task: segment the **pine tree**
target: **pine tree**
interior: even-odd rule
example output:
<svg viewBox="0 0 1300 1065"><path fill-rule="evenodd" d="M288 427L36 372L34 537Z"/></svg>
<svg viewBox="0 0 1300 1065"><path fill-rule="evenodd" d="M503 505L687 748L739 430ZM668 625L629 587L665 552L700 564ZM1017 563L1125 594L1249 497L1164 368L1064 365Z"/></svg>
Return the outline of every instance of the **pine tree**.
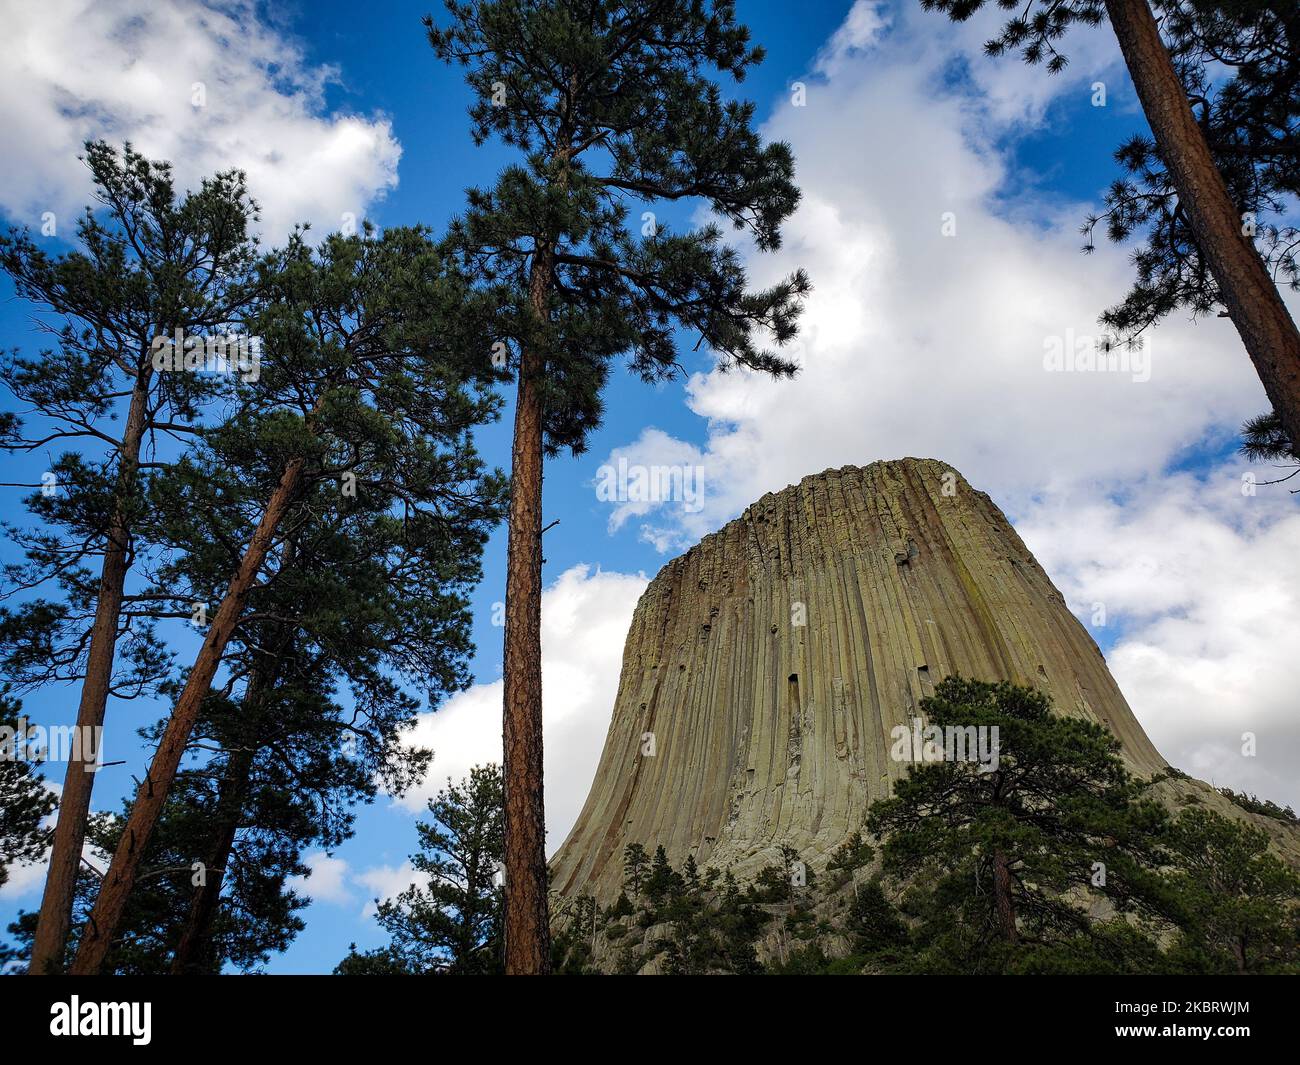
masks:
<svg viewBox="0 0 1300 1065"><path fill-rule="evenodd" d="M834 852L827 866L828 871L841 871L853 875L860 869L870 864L875 859L875 850L863 837L861 831L854 831Z"/></svg>
<svg viewBox="0 0 1300 1065"><path fill-rule="evenodd" d="M1204 809L1185 809L1171 827L1168 838L1172 862L1171 878L1180 909L1180 938L1171 951L1175 960L1193 971L1243 974L1262 973L1300 973L1300 876L1269 850L1268 836L1262 831Z"/></svg>
<svg viewBox="0 0 1300 1065"><path fill-rule="evenodd" d="M117 975L162 975L174 971L173 959L196 889L219 878L228 898L228 911L215 913L204 940L185 971L217 975L228 966L242 972L256 972L276 953L284 950L305 925L298 912L310 901L288 887L289 879L309 872L300 860L301 846L289 842L285 824L297 813L265 806L259 808L265 826L242 841L222 869L205 862L213 821L222 811L213 804L206 774L197 771L181 774L171 789L166 807L141 861L141 872L100 971ZM95 867L83 866L74 907L74 931L64 965L75 955L78 933L93 905L101 881L100 854L111 854L120 841L130 808L126 802L119 813L92 815L87 835ZM27 955L34 926L24 914L12 929L18 934L15 954ZM295 818L308 843L313 835L311 822Z"/></svg>
<svg viewBox="0 0 1300 1065"><path fill-rule="evenodd" d="M392 976L417 975L407 967L405 960L397 956L390 949L384 948L358 953L355 942L349 945L349 953L333 970L334 975L360 976L371 975Z"/></svg>
<svg viewBox="0 0 1300 1065"><path fill-rule="evenodd" d="M845 926L852 939L854 952L866 955L888 955L903 948L908 940L908 930L893 903L885 893L881 878L877 876L872 878L857 891L849 909Z"/></svg>
<svg viewBox="0 0 1300 1065"><path fill-rule="evenodd" d="M1289 201L1300 192L1300 19L1293 5L1264 0L1234 0L1213 4L1173 0L1158 0L1161 31L1177 76L1194 108L1209 149L1248 230L1253 229L1269 274L1294 290L1300 283L1294 252L1297 229L1285 224ZM1104 212L1088 219L1085 231L1090 249L1095 228L1104 223L1109 238L1119 243L1142 231L1145 240L1134 256L1138 279L1123 303L1107 312L1102 321L1122 335L1133 335L1179 307L1206 315L1219 303L1218 288L1184 210L1179 210L1177 189L1152 137L1138 134L1123 143L1114 155L1126 175L1106 191Z"/></svg>
<svg viewBox="0 0 1300 1065"><path fill-rule="evenodd" d="M43 827L43 821L56 807L56 799L36 771L36 764L26 745L29 738L29 726L22 714L22 704L0 690L0 887L9 879L8 867L14 863L37 861L48 847L50 832Z"/></svg>
<svg viewBox="0 0 1300 1065"><path fill-rule="evenodd" d="M690 890L697 890L700 886L700 876L697 864L693 855L688 855L684 865L682 875L684 886Z"/></svg>
<svg viewBox="0 0 1300 1065"><path fill-rule="evenodd" d="M426 875L428 883L411 886L394 899L379 903L378 920L393 939L380 956L395 960L402 970L413 973L444 972L455 975L487 974L501 971L501 892L494 880L503 855L503 797L501 771L496 765L474 767L466 781L449 785L428 803L432 821L418 824L421 851L411 857L417 871Z"/></svg>
<svg viewBox="0 0 1300 1065"><path fill-rule="evenodd" d="M1265 484L1284 483L1300 473L1300 449L1288 436L1277 413L1272 411L1266 414L1256 416L1248 420L1241 428L1242 441L1239 452L1252 462L1267 462L1278 463L1292 471L1272 481L1260 482Z"/></svg>
<svg viewBox="0 0 1300 1065"><path fill-rule="evenodd" d="M225 657L232 684L245 683L238 700L214 690L206 699L186 756L196 763L178 772L102 970L114 973L216 973L228 964L246 970L265 963L272 952L282 950L303 926L296 913L306 902L288 887L288 879L308 873L300 857L309 846L334 849L352 834L353 808L384 790L397 796L425 775L430 753L404 744L400 736L421 705L396 686L390 672L420 686L432 703L467 682L468 620L462 589L477 577L485 524L470 506L438 518L413 510L405 523L391 521L380 494L363 479L356 496L344 496L334 485L320 484L272 579L255 591ZM246 504L233 455L221 449L219 461L185 460L154 490L151 521L168 525L181 543L209 547L238 540ZM154 601L161 615L200 596L224 563L222 550L192 550L156 573L157 585L135 602ZM89 836L97 846L111 854L120 840L130 804L120 816L102 819ZM87 915L99 881L89 874L81 878L77 913ZM155 743L162 727L146 732ZM490 493L482 513L492 514Z"/></svg>
<svg viewBox="0 0 1300 1065"><path fill-rule="evenodd" d="M468 588L481 577L481 552L489 527L498 519L503 483L497 474L473 481L480 467L470 450L454 457L412 452L395 480L393 463L355 463L335 479L321 479L308 491L273 572L249 597L248 612L235 629L225 655L231 678L248 678L236 714L204 711L191 743L200 751L222 752L200 771L215 781L209 842L198 852L215 872L196 893L176 949L173 971L191 972L217 914L226 859L247 848L236 839L279 832L295 854L309 842L330 849L351 834L351 805L373 799L380 780L389 794L399 795L423 775L429 756L402 743L399 735L421 707L394 680L416 688L434 708L442 697L469 684ZM156 483L149 502L157 539L175 555L152 572L153 585L136 598L165 617L195 601L215 600L229 565L229 544L247 542L261 492L263 439L243 419L205 437L204 445ZM276 814L299 807L304 813L287 821Z"/></svg>
<svg viewBox="0 0 1300 1065"><path fill-rule="evenodd" d="M221 383L199 374L156 372L153 342L161 336L203 337L223 333L237 321L252 293L251 267L257 250L248 230L257 213L239 171L205 179L199 190L177 197L169 165L148 160L126 146L120 154L101 142L85 147L101 210L88 210L77 224L78 250L51 258L22 230L0 238L0 266L13 278L17 293L60 320L47 323L57 346L35 358L10 354L0 367L0 378L18 401L37 415L41 426L30 436L17 419L5 419L0 445L27 454L53 442L98 445L100 453L64 452L54 460L28 505L47 530L9 532L26 554L27 564L6 568L12 594L54 585L63 592L62 600L36 599L0 616L0 647L9 675L23 690L62 680L82 682L76 724L81 731L102 728L108 699L143 694L166 670L149 628L123 623L123 596L130 562L144 551L136 530L148 478L165 463L171 441L184 440ZM74 756L66 769L30 972L44 975L65 950L95 774ZM114 674L119 657L127 668Z"/></svg>
<svg viewBox="0 0 1300 1065"><path fill-rule="evenodd" d="M929 917L922 935L939 938L941 951L998 970L1014 958L1022 944L1052 943L1088 931L1088 918L1069 892L1098 892L1118 910L1153 916L1160 912L1153 870L1162 858L1159 837L1168 818L1161 807L1142 798L1143 786L1131 779L1119 758L1119 743L1101 724L1053 715L1048 698L1033 688L948 677L920 704L930 726L996 729L997 764L951 759L913 764L890 798L871 804L867 829L883 846L883 869L887 876L911 884L912 904Z"/></svg>
<svg viewBox="0 0 1300 1065"><path fill-rule="evenodd" d="M1153 142L1132 141L1117 156L1147 187L1135 195L1121 183L1113 187L1108 202L1110 235L1123 240L1139 225L1149 225L1149 246L1137 255L1138 283L1125 302L1102 319L1130 335L1181 305L1203 313L1220 302L1233 322L1289 440L1300 441L1300 334L1268 269L1295 283L1294 235L1264 232L1264 255L1256 245L1256 211L1277 209L1296 193L1297 85L1300 80L1300 16L1289 0L1234 0L1224 5L1189 0L1153 0L1164 22L1167 46L1148 0L996 0L1000 8L1016 12L986 49L993 56L1015 51L1031 64L1045 61L1050 72L1062 70L1068 59L1054 46L1073 24L1096 25L1109 18L1150 127ZM987 0L921 0L923 6L962 22L984 7ZM1203 110L1201 120L1194 116L1189 97ZM1223 85L1216 97L1203 91Z"/></svg>
<svg viewBox="0 0 1300 1065"><path fill-rule="evenodd" d="M316 252L297 239L261 268L267 297L251 324L272 356L244 405L221 430L226 435L249 434L254 456L260 459L263 494L255 509L256 523L244 545L233 548L231 562L237 566L211 617L205 639L171 713L78 946L73 972L99 971L130 894L141 861L222 659L270 559L283 559L287 536L311 505L312 489L350 473L382 490L398 523L420 508L431 522L448 520L461 504L481 508L486 484L468 434L495 409L492 397L473 388L477 372L460 355L475 346L465 331L475 329L461 281L448 271L425 231L413 228L328 238Z"/></svg>
<svg viewBox="0 0 1300 1065"><path fill-rule="evenodd" d="M557 933L552 940L552 970L559 975L596 975L600 972L593 964L598 938L605 921L605 916L593 895L581 895L572 900L572 904L564 909Z"/></svg>
<svg viewBox="0 0 1300 1065"><path fill-rule="evenodd" d="M1172 62L1246 232L1253 235L1270 277L1294 291L1300 290L1300 272L1295 255L1300 229L1287 221L1291 204L1300 193L1300 12L1294 4L1265 0L1230 0L1212 4L1174 0L1160 0L1161 30ZM1176 309L1185 308L1197 315L1209 314L1220 303L1219 288L1179 199L1177 188L1152 138L1135 134L1114 153L1126 175L1105 193L1105 210L1084 225L1091 250L1093 230L1104 222L1110 240L1121 243L1142 230L1145 242L1133 253L1138 279L1122 303L1103 314L1102 322L1121 336L1133 336ZM1296 456L1276 411L1250 420L1243 428L1243 453L1253 461L1289 460Z"/></svg>
<svg viewBox="0 0 1300 1065"><path fill-rule="evenodd" d="M489 190L471 190L467 215L454 231L470 273L496 287L501 299L499 362L510 352L517 381L508 544L504 670L504 767L506 798L506 953L509 973L545 973L550 960L543 800L540 632L543 454L568 447L578 453L601 417L601 394L612 359L626 356L634 373L651 382L681 372L674 332L679 327L697 335L722 361L779 376L792 374L793 364L761 346L769 336L778 346L790 340L807 279L800 273L763 292L751 292L739 256L714 224L675 234L655 213L678 201L700 201L743 232L761 251L778 247L781 224L797 204L791 153L785 144L763 145L753 129L753 105L725 101L709 72L739 80L762 56L735 19L732 0L629 0L593 3L574 0L497 0L471 4L447 0L448 26L425 22L438 58L464 65L476 100L470 112L476 142L496 136L522 155ZM640 228L629 228L629 210L640 213Z"/></svg>
<svg viewBox="0 0 1300 1065"><path fill-rule="evenodd" d="M670 975L699 975L720 973L753 974L763 971L757 960L755 943L770 917L743 897L729 871L725 880L714 867L701 876L692 857L688 857L680 874L668 867L658 878L669 887L658 902L648 901L642 923L668 924L668 933L654 945L663 952L663 971ZM723 891L716 890L721 879Z"/></svg>
<svg viewBox="0 0 1300 1065"><path fill-rule="evenodd" d="M644 846L639 843L630 843L625 846L623 861L624 877L624 884L631 889L631 898L640 901L642 886L647 873L648 859Z"/></svg>
<svg viewBox="0 0 1300 1065"><path fill-rule="evenodd" d="M645 895L653 907L658 908L679 893L682 888L682 878L672 867L667 858L665 848L660 844L656 848L650 864L650 870L644 884Z"/></svg>
<svg viewBox="0 0 1300 1065"><path fill-rule="evenodd" d="M429 752L403 744L400 736L420 706L378 670L364 637L382 632L368 625L353 631L360 641L310 646L322 636L308 611L296 627L294 640L246 651L230 662L231 672L254 671L239 703L210 695L192 741L192 758L215 748L219 753L178 774L177 782L202 814L188 843L190 856L200 858L207 875L180 895L169 913L173 930L163 937L170 951L165 971L180 974L218 971L227 960L240 967L250 964L248 952L231 952L258 926L258 914L265 914L263 938L270 942L276 919L301 905L285 885L288 877L306 874L300 855L310 846L331 850L352 836L355 806L373 801L383 780L385 791L399 796L428 769ZM155 888L145 883L132 892L132 905L142 905ZM127 912L118 933L121 941L138 937ZM297 928L285 928L272 949L283 949ZM331 582L317 570L311 586L326 592ZM327 600L334 607L348 608L348 596ZM291 582L295 574L279 571L276 582ZM165 832L169 811L165 810L158 832ZM166 864L146 857L143 865ZM247 635L256 646L256 626ZM185 806L170 816L184 816Z"/></svg>
<svg viewBox="0 0 1300 1065"><path fill-rule="evenodd" d="M797 850L787 845L780 845L780 861L770 864L761 870L756 879L756 885L760 890L760 897L765 901L793 904L799 896L801 887L812 887L816 880L814 871L803 862Z"/></svg>

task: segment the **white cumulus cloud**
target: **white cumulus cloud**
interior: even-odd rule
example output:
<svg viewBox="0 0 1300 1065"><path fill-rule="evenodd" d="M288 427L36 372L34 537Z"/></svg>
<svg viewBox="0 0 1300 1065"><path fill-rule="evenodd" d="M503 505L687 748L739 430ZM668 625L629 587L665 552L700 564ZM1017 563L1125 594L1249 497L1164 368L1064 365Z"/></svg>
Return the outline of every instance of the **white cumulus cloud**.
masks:
<svg viewBox="0 0 1300 1065"><path fill-rule="evenodd" d="M345 905L354 900L354 895L350 885L351 873L348 861L318 850L304 855L303 862L310 871L308 875L288 878L287 886L302 895L308 896L315 902L326 902Z"/></svg>
<svg viewBox="0 0 1300 1065"><path fill-rule="evenodd" d="M252 0L205 3L198 0L45 0L8 6L5 13L6 61L0 68L0 150L7 174L0 188L0 205L14 220L39 227L44 212L54 212L61 234L70 233L73 219L90 199L87 171L76 157L86 139L129 140L148 157L172 161L180 188L193 187L202 176L233 167L243 168L262 211L262 231L274 242L298 222L310 222L319 233L338 229L349 212L360 222L368 205L396 184L400 149L388 118L326 111L324 90L340 76L333 67L311 64L293 41L265 22Z"/></svg>
<svg viewBox="0 0 1300 1065"><path fill-rule="evenodd" d="M1087 499L1048 497L1019 524L1019 531L1064 593L1072 608L1101 641L1112 625L1121 631L1107 658L1114 675L1158 749L1174 765L1202 779L1300 808L1300 730L1297 726L1294 677L1288 666L1300 649L1300 587L1294 579L1294 560L1300 553L1300 517L1291 498L1276 488L1243 494L1242 465L1227 464L1202 479L1185 474L1154 476L1135 484L1121 497Z"/></svg>
<svg viewBox="0 0 1300 1065"><path fill-rule="evenodd" d="M617 689L624 643L635 604L647 583L645 576L608 572L577 564L564 572L543 592L542 609L544 765L548 850L558 847L576 819L593 778L606 735ZM408 793L401 801L406 808L418 812L451 779L459 782L475 765L502 762L502 681L478 684L450 699L439 711L423 714L410 735L410 743L434 749L433 764L423 786Z"/></svg>
<svg viewBox="0 0 1300 1065"><path fill-rule="evenodd" d="M356 872L354 879L365 891L367 900L361 915L367 918L373 916L377 911L376 901L385 901L395 897L413 885L418 883L422 885L427 882L427 877L416 872L412 863L409 859L396 866L380 865Z"/></svg>

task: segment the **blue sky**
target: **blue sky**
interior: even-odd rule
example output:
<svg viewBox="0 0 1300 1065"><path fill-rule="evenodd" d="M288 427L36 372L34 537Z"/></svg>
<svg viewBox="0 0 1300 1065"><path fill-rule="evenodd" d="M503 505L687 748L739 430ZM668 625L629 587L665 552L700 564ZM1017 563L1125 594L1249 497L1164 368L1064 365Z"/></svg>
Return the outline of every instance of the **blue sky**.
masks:
<svg viewBox="0 0 1300 1065"><path fill-rule="evenodd" d="M1076 226L1115 174L1110 151L1143 123L1108 30L1072 41L1073 66L1059 78L978 53L990 23L957 29L910 3L739 1L738 12L770 55L738 91L755 101L769 135L793 142L806 197L779 257L752 264L760 280L803 264L814 282L800 382L787 388L717 375L706 352L685 359L692 378L651 389L623 373L611 377L607 418L583 457L552 460L546 478L548 602L548 743L573 753L547 770L555 797L550 845L557 846L585 792L609 715L623 633L644 577L762 493L829 466L921 453L950 461L999 502L1102 646L1135 710L1169 760L1202 776L1295 803L1294 757L1300 752L1289 682L1264 665L1294 656L1300 603L1284 562L1300 547L1300 523L1284 490L1242 496L1233 430L1263 406L1262 393L1228 325L1174 321L1156 332L1151 381L1084 380L1042 373L1043 337L1095 330L1096 313L1122 296L1128 275L1124 249L1079 255ZM319 232L350 209L383 226L423 222L439 229L459 211L466 185L488 183L507 156L498 146L473 147L460 72L437 64L419 26L427 4L233 4L207 10L195 0L114 0L93 6L63 1L26 15L12 34L19 61L0 77L1 148L15 168L0 197L7 222L37 226L42 209L65 214L85 199L74 147L84 136L133 137L143 150L173 158L184 179L218 166L246 165L270 222L309 218ZM271 972L328 972L354 940L363 948L382 942L366 901L402 884L419 804L381 800L359 814L356 837L332 856L315 856L306 930ZM476 687L423 725L441 778L491 754L501 631L492 625L492 605L503 598L504 533L495 535L484 559L486 578L475 597ZM700 511L615 509L597 499L591 482L613 456L698 463L707 472L708 498ZM108 755L131 763L100 775L95 807L114 806L144 762L131 731L165 708L110 705ZM0 335L7 346L38 347L27 309L0 279ZM0 892L0 921L37 904L40 879L32 872ZM37 720L71 721L75 692L33 695L26 708ZM510 411L479 437L489 461L507 467ZM207 115L168 101L205 75L212 81ZM1238 757L1236 735L1249 727L1268 739L1253 762ZM807 107L791 105L794 81L808 85ZM939 236L945 211L957 218L956 239ZM6 471L39 472L45 463L6 461ZM1095 602L1107 604L1107 624L1091 624ZM1093 106L1095 82L1106 84L1107 106Z"/></svg>

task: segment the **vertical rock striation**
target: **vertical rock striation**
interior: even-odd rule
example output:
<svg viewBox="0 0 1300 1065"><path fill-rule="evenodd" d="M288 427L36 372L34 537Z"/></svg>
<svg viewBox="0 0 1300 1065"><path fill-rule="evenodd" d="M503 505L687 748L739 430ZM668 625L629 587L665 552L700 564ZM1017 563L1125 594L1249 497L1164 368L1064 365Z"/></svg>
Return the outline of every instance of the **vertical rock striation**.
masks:
<svg viewBox="0 0 1300 1065"><path fill-rule="evenodd" d="M1051 696L1058 711L1102 722L1118 736L1133 770L1147 776L1166 765L1137 723L1096 645L996 505L943 462L911 458L827 471L761 499L740 517L665 566L639 600L625 646L620 685L604 750L589 796L572 831L552 861L552 887L561 893L592 892L605 902L618 893L625 844L663 845L675 865L693 852L698 862L754 872L784 843L818 866L861 822L869 802L886 795L907 766L890 758L892 728L910 724L935 683L952 673L1035 685Z"/></svg>

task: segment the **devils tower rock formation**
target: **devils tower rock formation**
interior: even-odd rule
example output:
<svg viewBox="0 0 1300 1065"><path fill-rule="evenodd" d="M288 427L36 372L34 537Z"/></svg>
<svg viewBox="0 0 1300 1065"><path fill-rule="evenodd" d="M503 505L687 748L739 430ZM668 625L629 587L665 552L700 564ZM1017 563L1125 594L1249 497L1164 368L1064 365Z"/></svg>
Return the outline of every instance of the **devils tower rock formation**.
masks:
<svg viewBox="0 0 1300 1065"><path fill-rule="evenodd" d="M620 685L602 758L584 809L552 863L554 889L563 895L591 893L606 902L620 891L625 844L663 845L675 866L693 853L698 863L753 873L787 844L817 867L861 822L870 802L886 796L907 765L890 757L894 726L909 725L935 683L950 674L1035 685L1051 697L1057 711L1102 722L1115 733L1134 772L1146 777L1166 767L1130 710L1095 644L997 506L942 461L905 459L826 471L764 498L661 570L636 607L624 652Z"/></svg>

